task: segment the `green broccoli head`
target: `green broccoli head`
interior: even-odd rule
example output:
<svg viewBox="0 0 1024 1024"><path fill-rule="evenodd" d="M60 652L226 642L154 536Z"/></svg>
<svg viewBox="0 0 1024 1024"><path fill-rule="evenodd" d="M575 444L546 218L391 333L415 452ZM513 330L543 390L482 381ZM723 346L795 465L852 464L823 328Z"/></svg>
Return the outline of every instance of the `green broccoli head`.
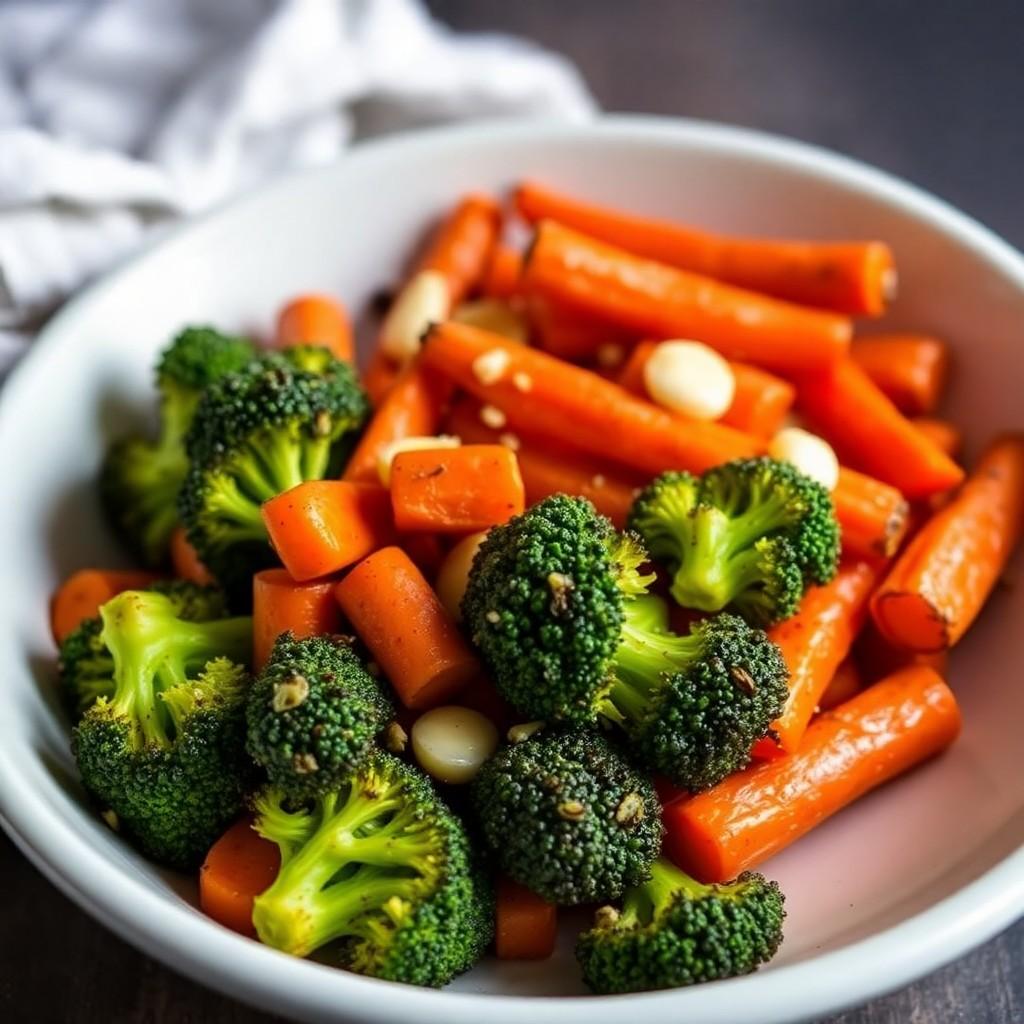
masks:
<svg viewBox="0 0 1024 1024"><path fill-rule="evenodd" d="M787 463L763 457L734 461L708 470L699 480L686 473L668 472L658 477L636 498L628 522L643 538L653 556L665 562L673 573L671 592L676 601L686 607L715 612L730 605L751 621L765 626L793 615L807 586L828 582L836 571L839 552L839 530L828 490Z"/></svg>
<svg viewBox="0 0 1024 1024"><path fill-rule="evenodd" d="M147 855L171 867L192 868L241 808L249 774L245 755L244 698L248 678L244 666L251 648L251 619L245 618L192 621L182 618L175 598L153 591L126 591L101 606L99 637L114 669L111 696L98 696L73 730L72 747L85 787L100 804L114 812L123 830Z"/></svg>
<svg viewBox="0 0 1024 1024"><path fill-rule="evenodd" d="M257 831L280 847L282 863L274 883L254 901L253 923L262 942L294 955L304 956L329 943L337 942L343 965L357 973L423 986L442 986L474 963L493 936L493 899L471 861L470 845L463 826L436 794L428 780L414 768L380 751L336 789L301 802L290 802L280 789L269 786L255 800Z"/></svg>
<svg viewBox="0 0 1024 1024"><path fill-rule="evenodd" d="M260 510L262 503L306 480L322 479L338 473L369 412L369 403L350 366L331 357L327 350L313 347L294 347L283 352L264 354L241 370L222 377L204 392L186 441L190 465L179 496L178 511L197 554L238 603L251 601L251 575L275 561Z"/></svg>
<svg viewBox="0 0 1024 1024"><path fill-rule="evenodd" d="M278 637L267 665L254 682L247 697L247 746L250 756L266 770L270 782L294 800L334 790L361 765L372 749L375 737L394 717L393 705L344 637L324 636L296 639L290 632Z"/></svg>
<svg viewBox="0 0 1024 1024"><path fill-rule="evenodd" d="M625 993L679 987L748 974L773 957L782 940L784 897L777 884L756 873L746 872L733 882L722 885L701 885L663 858L654 863L651 879L627 893L621 913L608 906L597 911L594 926L579 938L575 952L586 983L597 994Z"/></svg>
<svg viewBox="0 0 1024 1024"><path fill-rule="evenodd" d="M571 905L615 898L648 877L650 865L660 850L662 835L660 806L649 779L635 770L607 740L594 732L542 732L502 750L483 766L473 782L472 799L485 841L504 873L552 903Z"/></svg>
<svg viewBox="0 0 1024 1024"><path fill-rule="evenodd" d="M76 722L99 697L112 697L115 689L114 660L103 638L103 620L97 615L82 622L62 643L58 664L61 695L70 717ZM226 617L228 613L224 595L218 588L201 586L182 580L156 581L145 589L166 596L172 603L177 617L188 621L199 622Z"/></svg>
<svg viewBox="0 0 1024 1024"><path fill-rule="evenodd" d="M156 442L135 434L112 443L100 471L100 496L108 517L118 534L148 565L159 566L166 561L170 536L177 523L176 500L188 467L184 442L202 392L213 381L244 366L254 357L251 342L228 336L207 327L190 327L181 332L163 353L157 366L157 385L160 398L160 430Z"/></svg>

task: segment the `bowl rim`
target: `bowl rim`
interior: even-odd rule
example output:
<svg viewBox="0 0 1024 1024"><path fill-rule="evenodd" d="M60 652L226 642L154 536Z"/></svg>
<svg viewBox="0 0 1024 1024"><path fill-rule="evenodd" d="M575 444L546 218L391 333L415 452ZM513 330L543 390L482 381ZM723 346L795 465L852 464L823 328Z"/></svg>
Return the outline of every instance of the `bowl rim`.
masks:
<svg viewBox="0 0 1024 1024"><path fill-rule="evenodd" d="M654 1024L677 1020L682 1012L693 1023L742 1019L740 1013L753 1011L759 1024L780 1024L813 1018L895 989L948 962L992 936L1024 914L1024 844L980 876L927 909L873 935L830 952L747 977L686 989L599 998L524 996L426 990L369 979L309 961L295 959L227 931L184 902L170 901L102 856L49 804L36 800L29 786L21 785L18 761L0 744L0 825L41 872L71 899L126 940L183 973L250 1004L311 1019L344 1020L350 1006L359 1020L386 1023L402 1017L427 1024L514 1024L525 1014L566 1024L617 1024L625 1013L640 1011ZM1024 257L990 230L942 200L881 170L810 144L744 128L695 120L618 114L579 124L542 120L510 120L430 129L360 144L333 164L290 174L171 229L68 302L43 329L31 350L12 371L0 397L0 437L15 437L14 400L76 320L138 265L187 240L200 227L238 216L272 196L349 164L415 160L417 153L455 145L472 146L494 142L593 141L709 147L814 174L906 212L981 256L1024 292ZM0 642L12 659L24 660L18 641L0 625Z"/></svg>

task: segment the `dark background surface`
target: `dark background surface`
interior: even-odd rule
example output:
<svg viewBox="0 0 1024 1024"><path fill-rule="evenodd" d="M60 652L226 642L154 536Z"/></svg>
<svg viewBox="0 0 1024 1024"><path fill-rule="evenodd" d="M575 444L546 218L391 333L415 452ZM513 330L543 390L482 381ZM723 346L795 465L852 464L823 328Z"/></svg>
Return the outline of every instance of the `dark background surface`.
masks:
<svg viewBox="0 0 1024 1024"><path fill-rule="evenodd" d="M1019 201L1024 150L1021 105L1024 100L1023 5L1013 0L745 0L662 0L432 0L431 9L457 29L516 31L563 52L579 65L604 108L715 119L781 133L828 146L883 167L937 193L1024 247L1024 206ZM0 835L0 1017L1 1021L76 1024L190 1024L197 1022L268 1024L272 1020L186 981L123 944L63 898ZM975 953L903 991L831 1019L827 1024L1020 1024L1024 1019L1024 922Z"/></svg>

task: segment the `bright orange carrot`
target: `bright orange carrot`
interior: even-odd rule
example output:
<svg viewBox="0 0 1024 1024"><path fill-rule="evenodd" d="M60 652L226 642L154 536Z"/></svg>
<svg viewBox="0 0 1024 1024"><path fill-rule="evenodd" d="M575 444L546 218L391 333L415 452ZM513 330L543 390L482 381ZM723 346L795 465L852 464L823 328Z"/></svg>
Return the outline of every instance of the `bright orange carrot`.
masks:
<svg viewBox="0 0 1024 1024"><path fill-rule="evenodd" d="M864 681L855 658L850 656L842 661L818 702L818 711L823 712L831 710L851 699L864 688Z"/></svg>
<svg viewBox="0 0 1024 1024"><path fill-rule="evenodd" d="M401 531L422 531L464 534L488 529L522 513L525 507L524 489L515 454L507 446L497 445L466 445L452 449L431 449L401 452L393 460L391 470L391 495L395 526Z"/></svg>
<svg viewBox="0 0 1024 1024"><path fill-rule="evenodd" d="M867 616L868 600L880 574L878 566L865 562L848 562L841 566L836 576L829 584L812 588L805 594L797 614L770 629L769 636L780 648L789 671L789 694L783 711L772 727L782 750L789 754L796 750L839 666L847 656Z"/></svg>
<svg viewBox="0 0 1024 1024"><path fill-rule="evenodd" d="M83 569L76 572L61 584L51 600L51 627L54 638L58 645L86 619L96 616L100 607L117 594L127 590L141 589L153 583L158 577L152 573L130 570Z"/></svg>
<svg viewBox="0 0 1024 1024"><path fill-rule="evenodd" d="M361 375L362 384L374 407L379 408L401 375L403 368L393 361L379 347L375 349Z"/></svg>
<svg viewBox="0 0 1024 1024"><path fill-rule="evenodd" d="M497 241L501 218L500 207L491 196L472 194L464 198L444 221L420 262L418 269L438 271L447 279L453 307L461 302L482 279Z"/></svg>
<svg viewBox="0 0 1024 1024"><path fill-rule="evenodd" d="M336 358L350 362L354 360L355 354L353 332L346 310L338 301L328 296L319 294L307 294L295 298L282 308L278 316L275 335L275 345L280 348L305 344L320 345L329 349Z"/></svg>
<svg viewBox="0 0 1024 1024"><path fill-rule="evenodd" d="M854 339L849 355L885 395L905 414L911 416L927 415L936 409L945 387L949 368L949 351L945 343L932 336L909 334L894 334Z"/></svg>
<svg viewBox="0 0 1024 1024"><path fill-rule="evenodd" d="M177 577L204 586L215 584L215 579L200 559L193 546L189 541L185 529L181 526L177 526L172 533L170 541L170 554L173 571Z"/></svg>
<svg viewBox="0 0 1024 1024"><path fill-rule="evenodd" d="M880 315L896 286L895 268L891 250L882 242L828 242L741 238L718 235L683 225L634 215L587 203L554 192L529 181L518 188L514 199L521 215L532 223L548 218L642 256L797 303L825 308L848 314Z"/></svg>
<svg viewBox="0 0 1024 1024"><path fill-rule="evenodd" d="M199 872L199 908L208 916L227 928L252 938L257 936L252 920L253 902L256 897L270 886L276 877L280 866L280 853L277 845L259 836L252 827L251 819L245 818L232 825L211 847Z"/></svg>
<svg viewBox="0 0 1024 1024"><path fill-rule="evenodd" d="M601 514L605 515L620 529L624 528L637 484L626 477L621 468L571 449L554 447L527 434L515 434L488 427L480 420L480 403L465 397L454 404L446 419L446 429L470 444L491 444L507 442L513 446L524 485L527 506L553 494L563 493L588 498Z"/></svg>
<svg viewBox="0 0 1024 1024"><path fill-rule="evenodd" d="M910 522L909 505L898 490L873 478L842 466L837 486L833 492L835 511L842 530L842 544L844 553L855 557L888 558L895 554L907 533Z"/></svg>
<svg viewBox="0 0 1024 1024"><path fill-rule="evenodd" d="M553 356L571 362L595 362L602 353L621 351L623 358L635 340L635 336L602 318L554 301L544 295L531 292L526 297L526 312L538 346Z"/></svg>
<svg viewBox="0 0 1024 1024"><path fill-rule="evenodd" d="M343 475L344 480L366 482L379 482L378 463L381 450L390 443L411 436L431 436L438 432L443 411L451 391L450 385L445 378L423 367L418 359L403 371L379 406L350 458Z"/></svg>
<svg viewBox="0 0 1024 1024"><path fill-rule="evenodd" d="M779 430L795 399L795 389L791 383L758 368L742 363L730 362L735 382L735 390L732 404L718 422L760 437L770 438ZM642 397L648 396L644 375L646 363L656 348L657 342L645 341L634 347L627 362L617 378L617 384Z"/></svg>
<svg viewBox="0 0 1024 1024"><path fill-rule="evenodd" d="M947 420L924 417L920 417L912 420L915 427L926 435L933 444L952 459L956 459L962 450L963 438L960 428L955 424Z"/></svg>
<svg viewBox="0 0 1024 1024"><path fill-rule="evenodd" d="M874 621L888 641L908 651L927 652L943 650L956 644L980 612L1021 537L1024 526L1024 435L1007 435L991 444L959 493L924 525L899 557L871 602Z"/></svg>
<svg viewBox="0 0 1024 1024"><path fill-rule="evenodd" d="M493 250L482 280L481 289L484 294L492 298L507 299L518 293L522 264L522 253L510 246L499 244Z"/></svg>
<svg viewBox="0 0 1024 1024"><path fill-rule="evenodd" d="M302 483L264 503L261 512L272 545L293 579L301 582L336 572L393 541L394 532L388 491L378 485L332 480L315 480Z"/></svg>
<svg viewBox="0 0 1024 1024"><path fill-rule="evenodd" d="M915 666L903 670L870 687L831 712L822 713L810 726L798 751L786 757L761 762L731 776L709 790L664 808L666 854L683 869L706 882L724 882L766 860L862 795L945 749L958 735L961 717L955 698L941 677L930 668Z"/></svg>
<svg viewBox="0 0 1024 1024"><path fill-rule="evenodd" d="M388 547L376 552L355 566L335 588L335 595L347 619L383 670L403 705L413 710L423 710L445 703L481 672L480 664L421 572L400 548Z"/></svg>
<svg viewBox="0 0 1024 1024"><path fill-rule="evenodd" d="M505 877L500 877L497 884L495 950L497 957L504 960L534 960L545 959L553 954L557 933L557 907L545 901L528 889Z"/></svg>
<svg viewBox="0 0 1024 1024"><path fill-rule="evenodd" d="M550 222L543 222L525 261L523 286L641 335L656 338L694 338L719 350L724 356L785 372L825 369L846 354L852 330L848 318L783 302L636 256Z"/></svg>
<svg viewBox="0 0 1024 1024"><path fill-rule="evenodd" d="M715 423L691 422L640 399L593 372L566 363L551 356L466 325L447 322L430 328L421 355L425 365L445 374L464 389L503 411L512 430L524 428L535 435L551 438L653 474L672 468L698 472L730 459L755 455L764 449L764 441Z"/></svg>
<svg viewBox="0 0 1024 1024"><path fill-rule="evenodd" d="M879 389L856 363L846 359L824 372L800 376L798 383L798 406L816 428L836 449L842 461L896 487L907 499L922 498L957 485L963 478L963 470L911 423Z"/></svg>
<svg viewBox="0 0 1024 1024"><path fill-rule="evenodd" d="M258 672L264 667L277 637L288 630L299 638L329 633L339 633L342 628L341 614L333 595L334 580L297 583L285 569L274 568L256 572L253 581L253 598L254 670Z"/></svg>

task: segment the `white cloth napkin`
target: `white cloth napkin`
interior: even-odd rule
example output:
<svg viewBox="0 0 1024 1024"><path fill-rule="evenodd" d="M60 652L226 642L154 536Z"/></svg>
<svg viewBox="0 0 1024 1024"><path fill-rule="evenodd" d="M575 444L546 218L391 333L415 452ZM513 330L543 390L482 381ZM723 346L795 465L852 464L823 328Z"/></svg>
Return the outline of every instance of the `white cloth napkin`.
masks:
<svg viewBox="0 0 1024 1024"><path fill-rule="evenodd" d="M0 0L0 372L21 352L38 320L80 285L174 219L208 206L290 168L330 162L353 139L408 127L490 115L547 115L580 118L591 114L594 105L578 73L566 60L511 37L452 34L413 0Z"/></svg>

